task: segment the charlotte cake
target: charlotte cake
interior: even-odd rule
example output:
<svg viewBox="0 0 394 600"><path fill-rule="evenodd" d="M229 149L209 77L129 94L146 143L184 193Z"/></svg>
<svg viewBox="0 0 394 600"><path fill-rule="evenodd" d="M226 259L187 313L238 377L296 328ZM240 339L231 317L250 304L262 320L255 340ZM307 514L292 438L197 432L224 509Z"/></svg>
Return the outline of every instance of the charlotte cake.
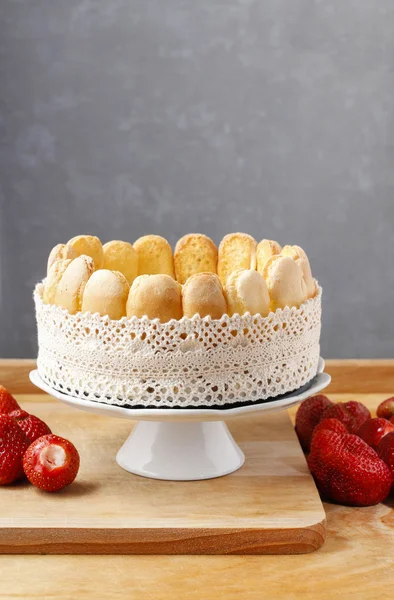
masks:
<svg viewBox="0 0 394 600"><path fill-rule="evenodd" d="M40 375L53 388L80 398L122 406L161 407L219 407L241 402L259 402L296 390L316 376L319 358L321 319L321 289L312 275L307 254L297 246L281 246L264 241L258 245L248 234L230 234L221 241L217 262L214 243L200 234L189 234L177 244L174 257L167 241L159 236L144 236L133 245L119 241L103 245L95 236L78 236L65 245L58 245L51 253L49 270L46 279L37 285L34 293L38 332L39 351L37 364ZM201 264L209 270L201 272Z"/></svg>

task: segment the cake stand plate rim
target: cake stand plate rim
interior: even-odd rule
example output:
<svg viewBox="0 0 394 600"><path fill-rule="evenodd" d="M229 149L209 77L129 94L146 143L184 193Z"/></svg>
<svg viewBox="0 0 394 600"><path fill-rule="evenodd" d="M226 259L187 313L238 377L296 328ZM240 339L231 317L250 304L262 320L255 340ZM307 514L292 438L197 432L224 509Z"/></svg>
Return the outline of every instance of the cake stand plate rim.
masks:
<svg viewBox="0 0 394 600"><path fill-rule="evenodd" d="M222 409L204 408L189 408L185 409L179 408L128 408L76 398L56 390L52 388L42 380L37 369L31 371L29 376L32 383L38 388L66 404L85 411L121 418L143 421L221 421L247 414L253 414L259 412L270 412L288 408L297 404L310 396L318 393L328 386L331 380L331 376L324 372L324 361L320 357L317 375L301 390L296 390L285 397L278 400L274 400L230 408Z"/></svg>

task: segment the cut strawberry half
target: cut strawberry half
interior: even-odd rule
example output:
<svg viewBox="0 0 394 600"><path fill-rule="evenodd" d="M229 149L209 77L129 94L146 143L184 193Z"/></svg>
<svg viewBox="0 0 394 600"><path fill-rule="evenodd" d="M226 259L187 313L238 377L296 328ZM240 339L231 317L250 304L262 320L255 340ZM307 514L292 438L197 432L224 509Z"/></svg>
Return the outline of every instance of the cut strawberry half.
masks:
<svg viewBox="0 0 394 600"><path fill-rule="evenodd" d="M53 434L49 434L39 438L32 443L25 454L23 461L23 467L26 475L30 482L41 490L49 492L55 492L64 488L73 482L79 470L80 458L78 452L75 447L70 441Z"/></svg>

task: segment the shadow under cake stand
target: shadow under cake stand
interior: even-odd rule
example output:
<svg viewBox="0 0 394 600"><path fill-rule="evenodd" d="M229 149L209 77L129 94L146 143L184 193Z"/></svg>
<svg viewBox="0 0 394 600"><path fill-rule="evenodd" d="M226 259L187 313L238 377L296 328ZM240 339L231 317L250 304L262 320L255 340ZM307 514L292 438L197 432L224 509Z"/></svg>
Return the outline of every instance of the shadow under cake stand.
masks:
<svg viewBox="0 0 394 600"><path fill-rule="evenodd" d="M125 470L138 475L156 479L180 481L210 479L228 474L240 468L244 464L245 456L233 438L224 420L232 419L242 415L286 409L321 391L330 383L331 377L324 372L324 361L320 357L317 374L311 381L300 389L275 399L261 401L234 407L210 408L160 408L128 408L76 398L56 390L45 383L36 369L30 373L31 382L45 392L67 404L85 411L138 421L127 440L117 453L116 462Z"/></svg>

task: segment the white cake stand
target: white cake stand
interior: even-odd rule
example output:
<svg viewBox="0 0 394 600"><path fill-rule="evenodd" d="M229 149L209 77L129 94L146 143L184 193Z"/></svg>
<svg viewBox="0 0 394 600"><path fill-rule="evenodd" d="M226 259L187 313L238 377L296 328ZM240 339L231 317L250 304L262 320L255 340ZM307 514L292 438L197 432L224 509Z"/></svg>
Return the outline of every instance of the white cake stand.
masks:
<svg viewBox="0 0 394 600"><path fill-rule="evenodd" d="M228 474L238 469L244 464L245 456L234 440L224 421L242 415L281 410L295 405L325 388L330 383L331 377L324 372L324 361L320 358L318 372L315 378L304 387L279 399L249 405L219 409L159 409L153 408L145 409L127 408L79 399L53 389L42 380L37 370L30 372L31 382L42 390L65 403L85 411L139 421L124 444L119 450L116 458L119 465L129 472L146 477L167 480L198 480L214 478Z"/></svg>

